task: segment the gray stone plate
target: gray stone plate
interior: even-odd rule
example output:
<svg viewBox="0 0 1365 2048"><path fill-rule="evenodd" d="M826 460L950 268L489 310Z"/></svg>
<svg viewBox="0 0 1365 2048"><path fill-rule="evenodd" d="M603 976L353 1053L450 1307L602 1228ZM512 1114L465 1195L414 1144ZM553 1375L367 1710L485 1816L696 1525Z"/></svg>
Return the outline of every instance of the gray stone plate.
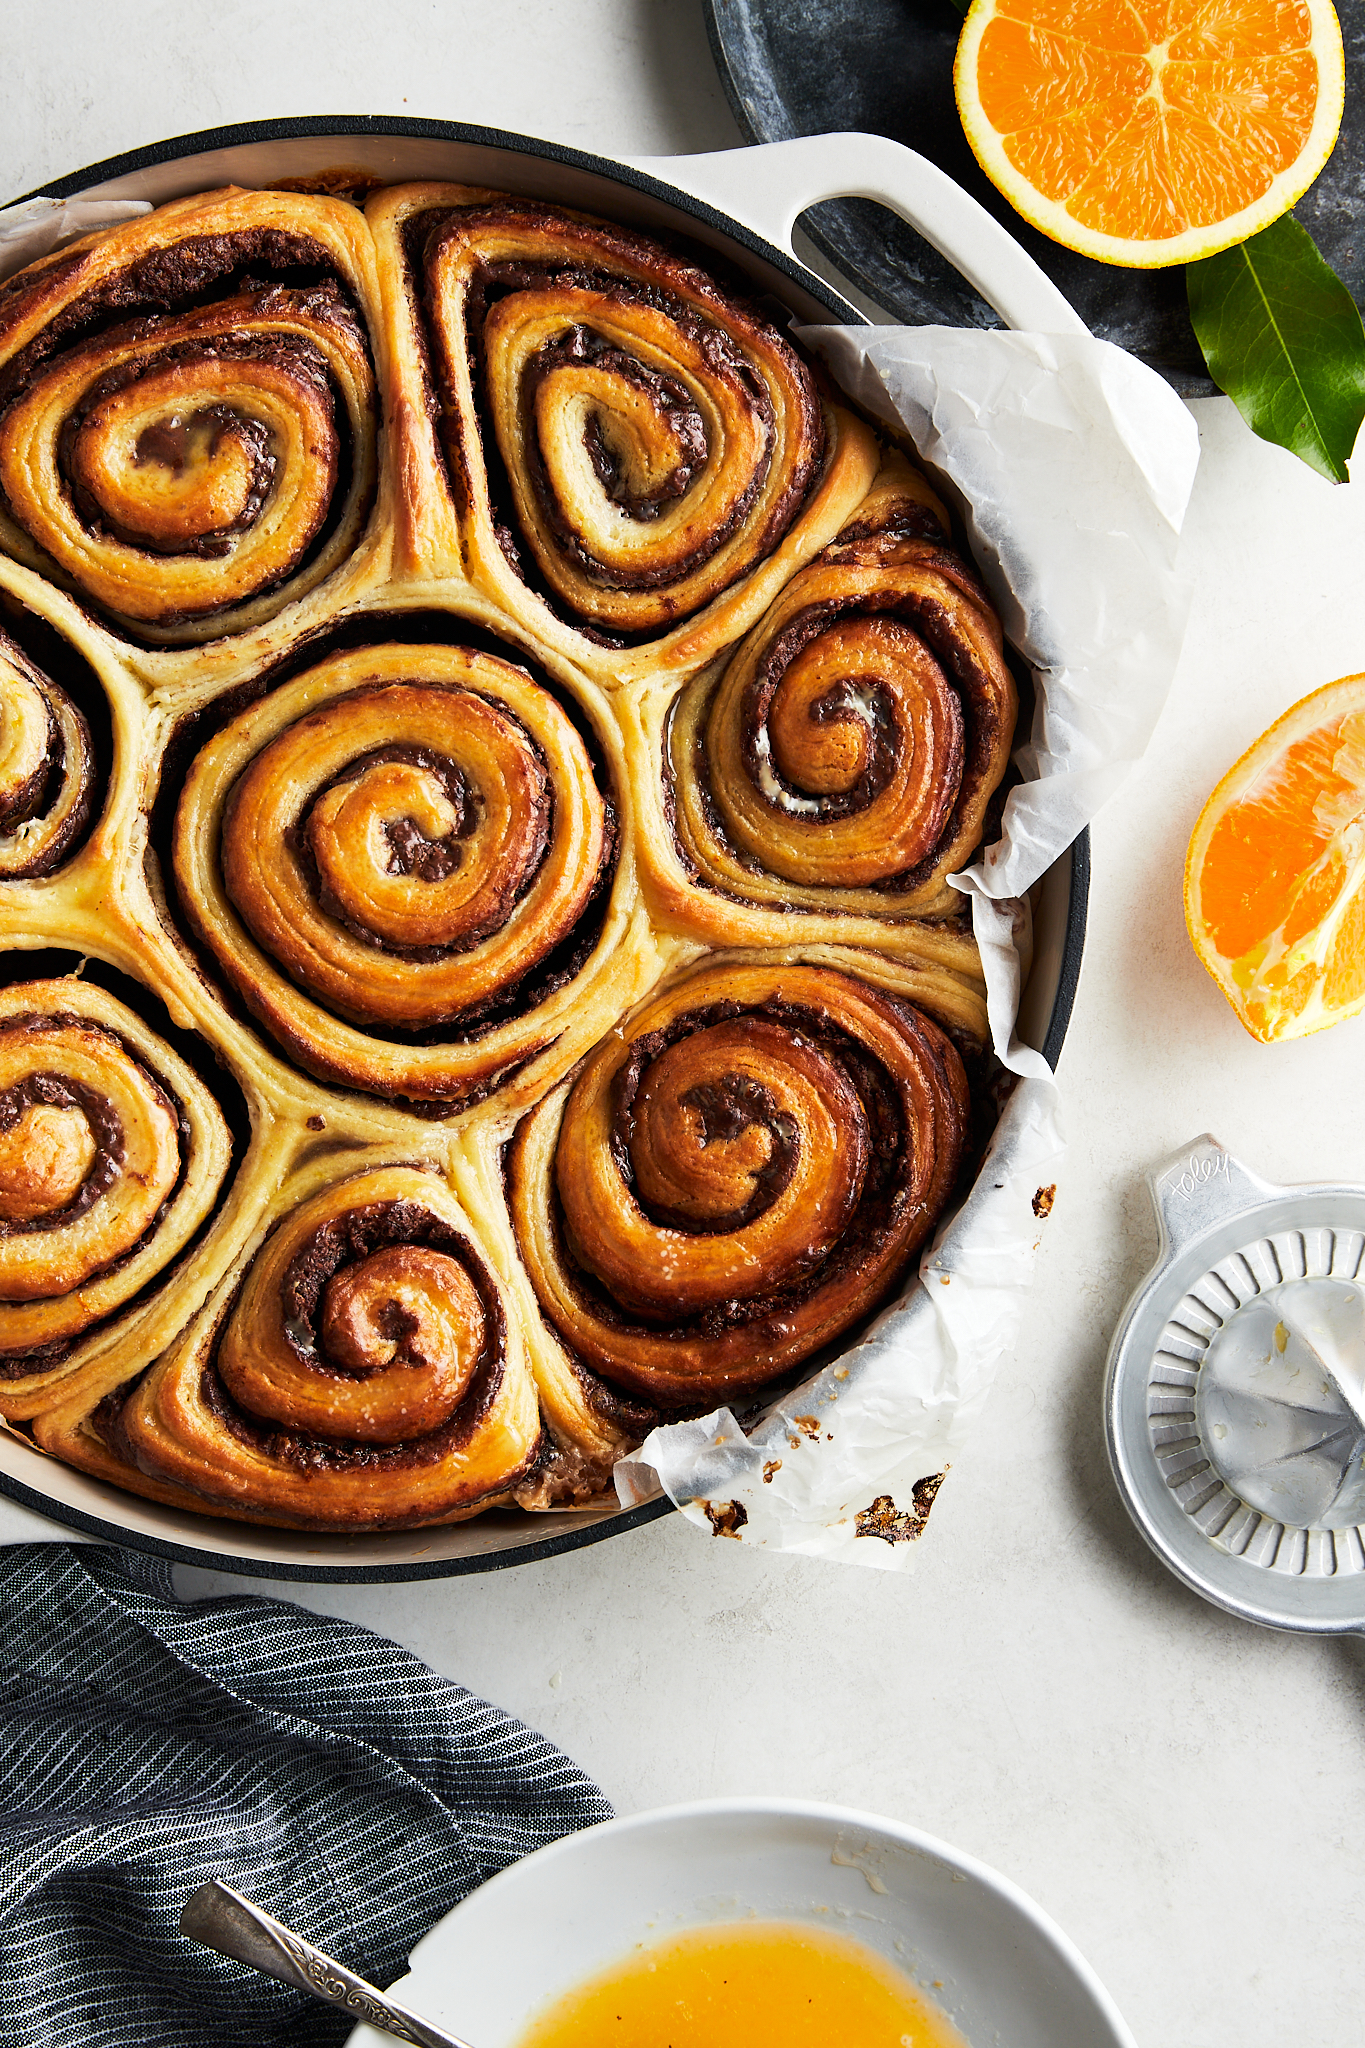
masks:
<svg viewBox="0 0 1365 2048"><path fill-rule="evenodd" d="M1024 223L980 170L961 130L953 94L952 65L962 18L947 0L771 0L704 0L716 65L738 121L750 139L763 142L831 131L875 132L892 137L934 161L1002 221L1056 282L1095 333L1126 348L1156 367L1187 397L1212 392L1186 312L1183 268L1141 272L1105 266L1063 248ZM998 327L997 317L954 270L909 227L871 201L843 200L815 207L802 224L816 244L863 292L904 322ZM1323 174L1294 211L1360 302L1365 290L1365 0L1336 0L1346 46L1346 112L1340 141Z"/></svg>

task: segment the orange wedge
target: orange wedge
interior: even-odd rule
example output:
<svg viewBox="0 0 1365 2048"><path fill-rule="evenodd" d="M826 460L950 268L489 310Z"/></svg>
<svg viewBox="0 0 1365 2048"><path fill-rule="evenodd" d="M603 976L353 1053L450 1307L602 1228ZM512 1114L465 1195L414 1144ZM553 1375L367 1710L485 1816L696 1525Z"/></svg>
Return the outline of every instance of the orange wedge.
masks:
<svg viewBox="0 0 1365 2048"><path fill-rule="evenodd" d="M1198 259L1242 241L1287 211L1322 169L1335 143L1345 100L1341 29L1330 0L973 0L960 37L955 66L956 95L965 133L983 169L1022 216L1056 241L1102 261L1132 267L1157 267Z"/></svg>
<svg viewBox="0 0 1365 2048"><path fill-rule="evenodd" d="M1263 1042L1306 1036L1365 1010L1365 674L1333 682L1299 702L1266 731L1223 777L1203 808L1190 841L1185 874L1185 918L1197 953L1251 1034Z"/></svg>

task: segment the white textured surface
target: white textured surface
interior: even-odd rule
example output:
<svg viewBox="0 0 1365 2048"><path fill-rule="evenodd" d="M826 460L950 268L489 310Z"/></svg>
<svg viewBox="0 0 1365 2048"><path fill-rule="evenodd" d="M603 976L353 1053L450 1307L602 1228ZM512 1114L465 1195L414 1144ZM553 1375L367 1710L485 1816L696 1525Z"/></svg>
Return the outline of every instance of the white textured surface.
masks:
<svg viewBox="0 0 1365 2048"><path fill-rule="evenodd" d="M1187 533L1196 600L1184 661L1145 762L1094 828L1095 883L1082 989L1061 1071L1071 1148L1020 1347L938 1502L917 1572L905 1580L747 1552L672 1521L565 1559L440 1585L291 1593L390 1633L547 1731L596 1774L622 1810L705 1794L787 1792L879 1809L947 1838L1022 1883L1071 1933L1115 1995L1143 2048L1358 2048L1365 1969L1352 1901L1365 1876L1365 1644L1272 1637L1209 1610L1165 1576L1127 1525L1103 1463L1098 1396L1108 1330L1155 1249L1141 1169L1206 1127L1271 1180L1365 1178L1365 1022L1270 1050L1249 1041L1187 947L1179 902L1184 845L1203 796L1236 755L1290 700L1365 663L1365 501L1254 442L1224 401L1196 407L1206 446ZM5 26L0 190L8 193L157 135L255 114L363 109L480 119L615 152L723 147L736 136L713 79L695 0L507 0L491 11L464 4L146 4L132 14L89 0L10 0ZM186 1572L187 1590L241 1585Z"/></svg>

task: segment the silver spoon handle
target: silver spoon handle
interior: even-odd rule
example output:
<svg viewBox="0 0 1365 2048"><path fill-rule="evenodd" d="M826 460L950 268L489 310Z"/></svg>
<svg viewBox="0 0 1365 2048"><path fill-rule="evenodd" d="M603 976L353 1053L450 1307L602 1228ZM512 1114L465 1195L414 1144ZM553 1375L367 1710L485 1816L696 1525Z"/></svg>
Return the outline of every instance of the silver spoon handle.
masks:
<svg viewBox="0 0 1365 2048"><path fill-rule="evenodd" d="M216 1878L203 1886L186 1902L179 1919L181 1932L204 1945L341 2008L415 2048L469 2048L469 2044L413 2014Z"/></svg>

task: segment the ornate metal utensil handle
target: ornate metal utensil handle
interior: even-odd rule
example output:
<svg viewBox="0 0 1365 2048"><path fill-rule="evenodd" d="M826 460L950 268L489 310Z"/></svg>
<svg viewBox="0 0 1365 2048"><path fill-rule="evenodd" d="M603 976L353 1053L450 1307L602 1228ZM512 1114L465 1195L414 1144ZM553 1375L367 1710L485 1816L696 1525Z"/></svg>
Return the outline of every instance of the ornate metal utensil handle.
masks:
<svg viewBox="0 0 1365 2048"><path fill-rule="evenodd" d="M468 2043L407 2010L216 1878L197 1890L185 1904L180 1917L180 1931L204 1945L341 2008L414 2048L470 2048Z"/></svg>

